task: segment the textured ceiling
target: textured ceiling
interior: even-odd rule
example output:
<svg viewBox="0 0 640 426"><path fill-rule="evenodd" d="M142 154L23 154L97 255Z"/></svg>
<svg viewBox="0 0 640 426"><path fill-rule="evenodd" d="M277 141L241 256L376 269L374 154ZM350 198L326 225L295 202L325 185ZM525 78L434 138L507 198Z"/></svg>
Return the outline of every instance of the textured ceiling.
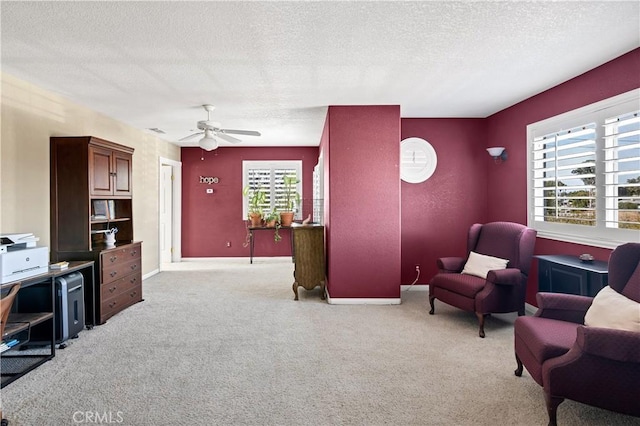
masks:
<svg viewBox="0 0 640 426"><path fill-rule="evenodd" d="M359 1L337 2L150 2L16 2L0 1L2 71L56 92L80 104L140 129L159 128L167 133L161 137L173 142L192 133L197 121L207 119L201 104L209 103L217 106L211 117L225 128L259 130L262 137L241 136L246 146L318 145L328 105L400 104L402 117L485 117L602 64L640 46L640 2L580 2L365 2ZM184 145L196 145L198 137Z"/></svg>

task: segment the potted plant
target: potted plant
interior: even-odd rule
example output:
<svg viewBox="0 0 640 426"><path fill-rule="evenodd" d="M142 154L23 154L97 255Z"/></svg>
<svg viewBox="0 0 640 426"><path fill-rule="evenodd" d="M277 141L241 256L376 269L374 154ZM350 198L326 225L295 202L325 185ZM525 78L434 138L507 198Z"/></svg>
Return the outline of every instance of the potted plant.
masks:
<svg viewBox="0 0 640 426"><path fill-rule="evenodd" d="M275 227L277 223L280 219L280 214L274 209L266 215L265 214L264 220L266 228L267 227Z"/></svg>
<svg viewBox="0 0 640 426"><path fill-rule="evenodd" d="M283 190L280 196L279 202L280 210L280 217L281 219L280 224L283 226L290 226L293 220L295 209L300 203L300 195L297 191L297 185L300 181L295 174L283 176Z"/></svg>
<svg viewBox="0 0 640 426"><path fill-rule="evenodd" d="M259 187L255 188L247 186L243 190L243 196L248 197L248 218L251 222L251 226L256 227L261 226L262 220L262 206L264 205L266 198L266 194L263 188Z"/></svg>
<svg viewBox="0 0 640 426"><path fill-rule="evenodd" d="M274 209L264 217L264 223L266 227L270 228L274 228L275 232L274 233L274 241L278 243L281 239L281 236L279 234L280 222L279 224L280 218L280 213Z"/></svg>

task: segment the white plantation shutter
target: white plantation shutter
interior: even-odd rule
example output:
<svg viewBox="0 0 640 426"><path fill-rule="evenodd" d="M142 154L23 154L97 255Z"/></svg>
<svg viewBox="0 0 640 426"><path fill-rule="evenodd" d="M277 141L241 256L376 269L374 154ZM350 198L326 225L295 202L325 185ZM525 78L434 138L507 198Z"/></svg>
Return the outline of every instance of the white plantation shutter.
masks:
<svg viewBox="0 0 640 426"><path fill-rule="evenodd" d="M605 120L604 153L606 204L606 226L610 228L629 228L640 224L640 110Z"/></svg>
<svg viewBox="0 0 640 426"><path fill-rule="evenodd" d="M247 180L247 184L250 188L255 189L262 188L266 194L265 201L260 207L264 212L270 210L271 194L269 190L271 183L271 172L269 169L253 168L248 170L246 176ZM245 209L248 209L248 201L245 197L244 205Z"/></svg>
<svg viewBox="0 0 640 426"><path fill-rule="evenodd" d="M533 139L533 174L535 221L547 221L578 224L589 226L595 226L596 209L596 193L595 176L596 154L596 123L591 123L572 129L546 135Z"/></svg>
<svg viewBox="0 0 640 426"><path fill-rule="evenodd" d="M528 218L527 224L538 231L540 237L603 247L613 248L622 243L640 240L640 112L638 108L640 100L640 88L527 126Z"/></svg>
<svg viewBox="0 0 640 426"><path fill-rule="evenodd" d="M295 175L301 181L298 185L297 191L302 198L302 160L284 160L282 161L243 161L243 188L248 185L252 188L262 188L266 195L265 202L262 206L263 212L268 212L274 209L281 210L277 203L279 196L283 191L283 177L286 175ZM246 219L248 212L248 201L246 197L243 197L243 220ZM301 209L297 205L294 218L300 220L302 214Z"/></svg>
<svg viewBox="0 0 640 426"><path fill-rule="evenodd" d="M277 200L282 198L284 190L284 176L296 176L300 179L301 174L295 168L289 167L280 167L273 169L273 174L274 178L273 185L273 189L276 199L276 201L274 205L276 209L281 211L285 209L285 207L281 205L278 205ZM294 206L295 215L294 218L299 219L301 214L299 206ZM296 191L300 193L302 191Z"/></svg>

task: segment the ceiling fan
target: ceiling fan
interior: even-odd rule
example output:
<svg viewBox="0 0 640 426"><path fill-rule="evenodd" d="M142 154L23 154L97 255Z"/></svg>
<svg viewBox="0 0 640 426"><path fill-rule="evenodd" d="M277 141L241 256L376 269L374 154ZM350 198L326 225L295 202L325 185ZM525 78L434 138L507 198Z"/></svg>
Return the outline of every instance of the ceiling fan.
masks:
<svg viewBox="0 0 640 426"><path fill-rule="evenodd" d="M212 105L206 104L202 107L207 111L207 120L197 121L197 127L200 131L180 139L179 140L180 142L188 140L200 135L205 135L198 143L201 148L207 151L215 150L218 146L218 141L216 138L232 143L239 143L241 140L229 135L232 134L254 136L261 136L261 133L257 131L225 129L221 128L221 124L210 120L210 114L216 108Z"/></svg>

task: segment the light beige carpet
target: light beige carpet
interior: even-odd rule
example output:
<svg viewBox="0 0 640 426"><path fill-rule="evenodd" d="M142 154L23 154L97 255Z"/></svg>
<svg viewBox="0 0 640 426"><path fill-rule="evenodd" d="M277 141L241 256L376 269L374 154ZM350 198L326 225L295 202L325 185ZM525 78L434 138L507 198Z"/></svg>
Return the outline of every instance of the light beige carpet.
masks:
<svg viewBox="0 0 640 426"><path fill-rule="evenodd" d="M476 317L437 302L435 317L427 314L427 291L402 292L402 305L330 305L320 300L319 291L300 290L300 302L293 301L291 262L284 259L266 262L259 259L252 265L237 262L189 265L194 270L163 272L144 281L144 301L111 318L105 325L84 331L51 361L2 389L2 408L11 425L65 425L105 423L131 425L546 425L547 419L542 390L526 373L520 378L514 376L513 333L511 322L492 317L487 320L485 340L477 337ZM640 420L566 400L559 408L560 425L640 425Z"/></svg>

